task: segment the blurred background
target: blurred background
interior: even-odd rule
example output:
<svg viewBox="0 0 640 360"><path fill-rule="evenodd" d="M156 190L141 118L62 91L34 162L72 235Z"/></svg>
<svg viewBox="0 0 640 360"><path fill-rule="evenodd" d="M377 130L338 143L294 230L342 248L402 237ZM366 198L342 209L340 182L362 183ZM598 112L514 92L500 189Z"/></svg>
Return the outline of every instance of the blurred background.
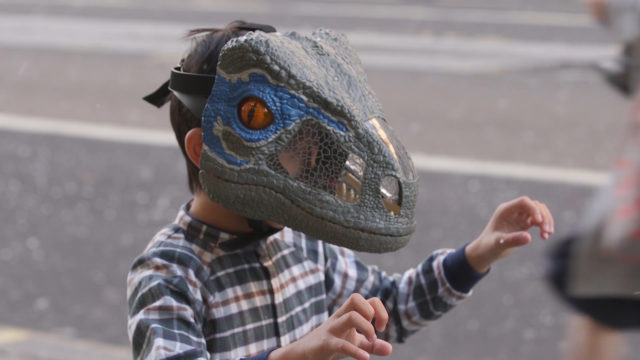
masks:
<svg viewBox="0 0 640 360"><path fill-rule="evenodd" d="M140 99L163 82L188 46L182 37L190 28L222 26L235 19L271 24L281 31L307 31L323 26L345 32L361 57L371 84L386 110L387 117L412 155L420 176L421 190L417 211L418 229L410 245L396 253L383 255L362 254L363 259L393 273L413 266L438 247L458 247L478 236L497 204L525 193L548 204L556 219L556 234L547 242L538 240L495 265L471 298L394 350L393 359L560 359L565 346L564 323L571 310L559 302L543 280L546 258L552 242L576 226L593 191L605 181L620 146L630 102L610 88L594 69L594 64L613 59L620 49L612 36L589 17L585 4L577 0L349 0L296 1L146 0L0 0L0 275L0 359L130 359L126 329L125 280L130 263L160 227L173 220L180 205L189 199L183 160L169 130L168 107L158 110ZM631 355L640 353L640 335L631 333Z"/></svg>

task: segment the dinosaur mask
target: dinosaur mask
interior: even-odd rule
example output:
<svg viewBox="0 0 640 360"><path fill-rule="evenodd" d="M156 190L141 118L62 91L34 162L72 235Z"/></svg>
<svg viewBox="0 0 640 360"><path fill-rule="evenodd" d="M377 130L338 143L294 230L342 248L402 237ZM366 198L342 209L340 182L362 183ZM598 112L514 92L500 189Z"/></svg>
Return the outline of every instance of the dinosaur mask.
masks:
<svg viewBox="0 0 640 360"><path fill-rule="evenodd" d="M253 31L227 42L220 55L215 78L209 76L209 98L190 96L189 85L179 92L180 76L206 78L206 75L186 74L175 68L169 87L179 99L193 111L202 113L203 147L200 162L200 183L212 200L237 213L252 219L274 221L322 240L359 251L384 252L396 250L407 243L415 228L414 211L417 194L417 177L410 157L385 119L379 102L369 86L360 61L344 35L321 29L309 34Z"/></svg>

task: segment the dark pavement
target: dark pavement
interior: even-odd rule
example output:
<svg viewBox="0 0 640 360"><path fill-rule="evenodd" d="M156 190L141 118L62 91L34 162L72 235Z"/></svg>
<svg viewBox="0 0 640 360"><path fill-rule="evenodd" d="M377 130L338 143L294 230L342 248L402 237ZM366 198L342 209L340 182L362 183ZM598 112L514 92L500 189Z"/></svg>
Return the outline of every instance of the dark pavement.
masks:
<svg viewBox="0 0 640 360"><path fill-rule="evenodd" d="M171 145L148 145L148 134L169 130L167 109L156 110L139 99L161 83L182 53L181 32L205 24L220 26L237 17L271 23L282 29L331 27L351 33L373 86L398 133L414 156L439 155L463 160L539 166L542 180L546 171L574 168L605 174L619 148L629 103L610 89L589 66L616 53L612 37L590 22L578 1L522 0L444 1L424 3L420 1L324 2L126 1L0 1L0 163L0 358L31 359L91 358L127 358L125 282L129 265L159 228L174 219L178 207L189 199L181 153ZM421 167L417 233L409 245L394 254L361 256L389 272L403 271L439 247L458 247L476 237L498 204L524 193L547 203L556 218L556 234L546 243L539 239L498 263L474 290L474 296L394 350L393 359L560 359L564 342L563 323L570 311L555 298L542 279L549 247L577 224L594 187L568 173L563 182L518 180L509 174L485 176L469 168L454 171ZM70 136L50 135L47 129L38 129L32 117L62 127L70 122L89 126ZM94 140L109 129L123 126L142 135L118 142ZM640 334L631 334L632 354L640 353ZM3 117L25 128L17 132L2 124ZM389 17L376 16L376 11L389 12ZM349 18L369 6L371 11Z"/></svg>

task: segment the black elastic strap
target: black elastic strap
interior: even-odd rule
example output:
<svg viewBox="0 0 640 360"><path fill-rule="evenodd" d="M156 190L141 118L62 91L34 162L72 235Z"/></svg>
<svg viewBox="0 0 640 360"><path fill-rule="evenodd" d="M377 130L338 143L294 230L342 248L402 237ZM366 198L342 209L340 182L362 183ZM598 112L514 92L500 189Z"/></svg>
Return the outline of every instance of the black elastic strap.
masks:
<svg viewBox="0 0 640 360"><path fill-rule="evenodd" d="M168 80L161 85L158 89L142 98L143 100L159 108L168 102L170 97L171 92L169 86L170 81Z"/></svg>
<svg viewBox="0 0 640 360"><path fill-rule="evenodd" d="M246 23L246 24L235 26L237 29L249 31L254 31L258 30L263 32L268 33L276 32L276 30L273 26L264 24L252 23Z"/></svg>
<svg viewBox="0 0 640 360"><path fill-rule="evenodd" d="M281 230L268 225L264 220L247 219L248 225L254 231L250 233L241 235L239 235L231 241L227 241L217 244L222 250L229 251L236 250L244 247L254 242L268 237Z"/></svg>
<svg viewBox="0 0 640 360"><path fill-rule="evenodd" d="M204 74L197 74L182 72L179 67L176 67L171 70L170 79L164 83L156 90L142 99L159 108L161 107L169 101L171 92L176 92L181 93L187 96L194 95L199 95L205 98L209 96L215 80L215 76Z"/></svg>
<svg viewBox="0 0 640 360"><path fill-rule="evenodd" d="M271 228L273 227L267 227L267 229L263 231L256 231L246 234L240 235L233 239L229 241L224 241L216 245L224 251L232 251L240 249L254 242L267 238L281 230L282 229Z"/></svg>
<svg viewBox="0 0 640 360"><path fill-rule="evenodd" d="M181 71L180 67L172 68L168 88L197 118L201 118L209 96L212 90L215 79L215 75L189 73Z"/></svg>
<svg viewBox="0 0 640 360"><path fill-rule="evenodd" d="M263 232L267 231L273 228L264 221L262 220L251 219L247 219L248 224L250 228L256 232Z"/></svg>
<svg viewBox="0 0 640 360"><path fill-rule="evenodd" d="M176 67L172 69L168 87L170 91L179 92L189 95L200 95L206 97L208 97L213 87L215 80L215 76L206 74L201 74L189 73L181 71L180 67Z"/></svg>
<svg viewBox="0 0 640 360"><path fill-rule="evenodd" d="M204 74L200 74L188 73L181 71L181 66L177 66L171 70L170 79L164 83L152 93L142 99L159 108L166 104L170 99L170 93L175 93L179 100L183 102L196 116L201 117L206 104L206 100L211 92L215 80L215 76ZM267 33L276 32L276 29L270 25L254 23L248 23L234 27L240 30L253 31L261 31Z"/></svg>

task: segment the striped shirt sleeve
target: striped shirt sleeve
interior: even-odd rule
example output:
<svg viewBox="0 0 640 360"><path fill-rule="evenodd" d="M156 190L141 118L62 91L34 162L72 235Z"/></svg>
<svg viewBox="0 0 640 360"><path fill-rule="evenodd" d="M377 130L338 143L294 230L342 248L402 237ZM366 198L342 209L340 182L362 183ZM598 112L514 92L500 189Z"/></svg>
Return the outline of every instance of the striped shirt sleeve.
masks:
<svg viewBox="0 0 640 360"><path fill-rule="evenodd" d="M387 340L398 342L404 342L406 338L425 326L429 322L437 319L453 307L458 302L468 297L470 293L456 290L450 283L445 275L444 260L454 250L437 250L416 267L408 270L401 274L389 275L374 266L368 266L361 262L351 250L325 244L327 301L330 314L338 309L352 293L359 293L366 298L379 297L384 304L390 316L390 320L385 333L378 336Z"/></svg>
<svg viewBox="0 0 640 360"><path fill-rule="evenodd" d="M200 292L200 284L191 267L195 263L192 258L193 255L183 250L160 248L146 252L134 262L127 280L129 311L128 332L131 339L134 359L210 359L202 332L203 309Z"/></svg>

